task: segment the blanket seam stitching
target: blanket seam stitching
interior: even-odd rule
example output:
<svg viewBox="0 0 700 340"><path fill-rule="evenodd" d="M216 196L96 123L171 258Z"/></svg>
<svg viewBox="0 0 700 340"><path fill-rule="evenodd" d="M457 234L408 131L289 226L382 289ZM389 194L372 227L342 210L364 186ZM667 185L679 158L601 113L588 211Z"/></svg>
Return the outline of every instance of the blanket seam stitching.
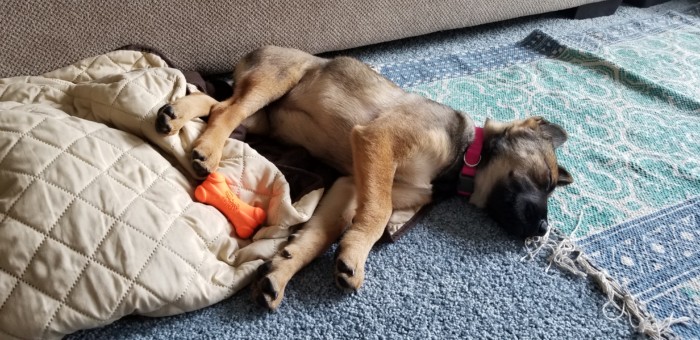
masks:
<svg viewBox="0 0 700 340"><path fill-rule="evenodd" d="M80 73L75 76L70 82L77 85L76 81L78 78L84 74L88 75L89 79L88 81L93 80L91 75L86 73L88 69L92 68L92 67L97 60L100 59L100 56L96 56L86 67L82 68L82 69ZM80 70L81 68L79 68L73 64L69 66L74 66Z"/></svg>
<svg viewBox="0 0 700 340"><path fill-rule="evenodd" d="M133 155L129 154L128 156L139 163L150 171L154 174L158 176L159 176L158 172L157 172L152 169L140 159L136 157ZM113 147L118 150L122 151L123 150L119 147L110 142L109 141L102 138L101 137L93 136L93 138L97 139ZM162 177L159 177L169 184L172 188L176 189L180 189L180 188L176 186L170 181Z"/></svg>
<svg viewBox="0 0 700 340"><path fill-rule="evenodd" d="M27 282L25 282L22 278L26 273L35 259L40 249L47 241L47 237L44 236L19 276L21 281L30 286ZM36 182L40 175L42 175L50 165L54 163L62 153L58 153L55 157L42 168L27 186L28 187ZM75 202L76 198L74 196L73 198L64 209L61 213L58 218L48 230L46 234L50 234L71 205ZM12 295L19 284L19 280L13 286L7 297L0 306L0 312L4 308L7 302ZM16 204L26 192L25 189L19 196L8 210L6 215L3 218L2 223L6 220L9 215L10 210L12 210ZM76 139L66 147L66 149L70 147L80 140L87 138L89 134L82 134L84 135ZM94 182L99 176L99 175L93 178L81 191L82 192ZM26 134L28 134L47 119L45 117L40 123L33 126ZM18 142L14 144L13 149L19 141L18 138ZM82 276L82 270L78 277Z"/></svg>
<svg viewBox="0 0 700 340"><path fill-rule="evenodd" d="M77 254L87 259L89 264L91 262L103 267L114 274L128 281L130 280L128 276L124 273L119 272L108 265L96 259L91 259L89 255L82 252L76 249L70 245L61 240L54 237L45 232L41 231L28 223L8 214L8 217L24 225L38 233L43 234L50 239L62 245ZM88 315L87 312L82 311L78 308L67 303L66 302L66 306L85 315L97 320L96 318ZM162 301L166 301L164 298L160 297L156 294L149 288L139 283L144 289L149 291L157 298ZM22 280L22 282L31 286L28 282ZM49 294L45 294L55 300L59 300L52 297ZM99 251L99 246L95 248Z"/></svg>
<svg viewBox="0 0 700 340"><path fill-rule="evenodd" d="M15 173L20 174L34 178L35 181L38 180L59 189L90 206L104 215L111 218L116 222L120 222L147 238L156 243L157 243L157 240L147 234L123 219L101 209L83 197L76 195L69 190L62 187L43 178L30 174L22 172L5 169L0 169L0 171ZM163 245L164 248L182 260L192 268L196 267L191 263L169 246ZM17 217L10 216L8 211L6 216L27 225L33 229L38 230L21 221ZM195 233L205 245L210 243L195 231ZM63 244L63 241L56 239L52 236L48 237ZM124 274L121 274L126 280L132 280ZM134 201L142 196L143 195L136 195ZM159 179L155 178L153 185ZM153 204L150 200L145 200L150 203ZM97 246L96 251L100 246ZM182 215L183 211L179 213ZM217 286L216 284L212 283L213 285ZM170 170L169 167L166 171ZM147 190L149 190L152 184Z"/></svg>
<svg viewBox="0 0 700 340"><path fill-rule="evenodd" d="M175 223L174 222L186 212L192 206L191 202L173 221L168 227L160 238L156 245L151 252L146 262L142 266L138 272L133 280L130 280L130 285L128 289L124 292L119 300L115 305L109 316L110 320L114 315L114 314L123 303L126 299L127 295L132 291L134 286L136 282L143 273L144 269L149 265L157 251L162 245L163 240L172 229L172 227Z"/></svg>
<svg viewBox="0 0 700 340"><path fill-rule="evenodd" d="M61 154L67 154L71 156L89 166L99 171L104 171L101 168L87 161L71 152L64 150L59 146L52 144L32 136L27 136L30 138L37 141L60 150L62 151ZM123 182L105 171L102 173L124 187L126 189L134 193L138 193L138 191ZM162 177L156 172L151 169L147 165L142 162L139 162L154 174L155 174L157 178L161 179L165 182L169 182ZM163 213L167 214L169 213L159 206L155 204L150 200L146 200ZM133 159L138 159L131 154L127 152L127 156ZM2 170L22 173L26 175L32 175L22 172L3 169ZM108 167L105 170L113 169L114 163L112 166ZM71 193L70 190L63 188L67 192ZM170 183L173 188L179 189ZM119 149L118 150L123 152L123 150ZM139 146L144 144L142 142ZM166 171L162 172L165 173ZM55 186L59 187L58 185Z"/></svg>
<svg viewBox="0 0 700 340"><path fill-rule="evenodd" d="M73 282L67 293L64 296L59 302L60 304L55 310L49 319L43 330L42 334L45 334L48 330L56 316L58 314L62 307L67 305L66 299L73 291L80 280L84 275L88 265L87 263ZM93 251L88 260L93 259L94 258L105 241L113 232L118 221L124 223L120 218L114 217L114 221L98 243L98 246ZM144 189L142 194L136 195L120 214L121 215L125 214L141 195L149 190L157 180L156 178L148 187ZM115 160L110 168L127 154L137 147L144 144L138 144L123 153ZM101 174L93 179L81 192L92 184ZM131 280L133 288L133 282L136 278ZM107 170L106 168L103 172L104 174ZM144 266L151 260L149 259ZM77 195L74 200L78 197Z"/></svg>
<svg viewBox="0 0 700 340"><path fill-rule="evenodd" d="M89 263L86 263L71 285L71 286L62 298L58 301L59 305L52 314L43 329L42 335L46 333L53 322L54 318L63 307L68 305L66 301L79 281L84 275ZM112 165L101 171L101 173L97 175L78 193L70 193L74 197L54 224L47 232L47 235L51 233L60 219L67 210L78 198L83 198L79 195L88 188L110 168L120 160L122 159L125 154L140 145L140 144L133 147L120 155L112 164ZM111 234L118 220L115 218L113 222L103 236L98 245L93 251L89 259L93 258L104 242ZM127 207L122 212L123 215L139 196L137 195ZM83 138L75 139L77 140L66 148L66 149L73 145L77 141L86 138L90 134L85 134ZM42 241L42 245L46 241L47 237L46 235ZM33 182L42 177L37 176ZM101 128L92 133L102 130ZM44 172L41 170L40 174ZM31 265L31 259L29 263ZM33 261L34 256L32 258Z"/></svg>

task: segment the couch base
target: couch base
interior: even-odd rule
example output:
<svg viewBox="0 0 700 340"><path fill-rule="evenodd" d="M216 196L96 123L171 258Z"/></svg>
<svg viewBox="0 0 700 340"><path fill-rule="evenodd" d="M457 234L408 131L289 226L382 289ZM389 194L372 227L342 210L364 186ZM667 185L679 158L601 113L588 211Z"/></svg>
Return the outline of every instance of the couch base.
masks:
<svg viewBox="0 0 700 340"><path fill-rule="evenodd" d="M622 0L606 0L606 1L595 3L583 5L578 7L571 10L570 11L572 18L577 19L586 19L604 16L608 16L614 14L622 2Z"/></svg>

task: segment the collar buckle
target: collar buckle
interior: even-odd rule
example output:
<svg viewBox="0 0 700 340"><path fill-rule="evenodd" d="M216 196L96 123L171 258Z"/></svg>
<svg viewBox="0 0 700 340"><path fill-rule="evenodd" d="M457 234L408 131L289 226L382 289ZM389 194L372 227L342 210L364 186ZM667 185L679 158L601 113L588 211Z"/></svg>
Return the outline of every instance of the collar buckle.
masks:
<svg viewBox="0 0 700 340"><path fill-rule="evenodd" d="M467 153L465 153L463 159L464 160L464 164L469 167L473 168L479 165L479 164L481 160L481 155L479 155L479 159L474 164L470 164L467 159Z"/></svg>

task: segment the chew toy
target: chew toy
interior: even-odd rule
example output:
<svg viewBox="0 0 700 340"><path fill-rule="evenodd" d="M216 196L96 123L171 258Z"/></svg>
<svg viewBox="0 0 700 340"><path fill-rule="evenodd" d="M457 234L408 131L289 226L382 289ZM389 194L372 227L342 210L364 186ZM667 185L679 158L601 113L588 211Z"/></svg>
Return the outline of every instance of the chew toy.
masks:
<svg viewBox="0 0 700 340"><path fill-rule="evenodd" d="M242 238L249 238L266 218L266 214L264 210L258 207L251 206L242 201L239 197L232 192L229 186L231 184L230 180L220 173L214 172L209 175L195 190L195 198L199 201L213 206L223 213L233 225L237 235Z"/></svg>

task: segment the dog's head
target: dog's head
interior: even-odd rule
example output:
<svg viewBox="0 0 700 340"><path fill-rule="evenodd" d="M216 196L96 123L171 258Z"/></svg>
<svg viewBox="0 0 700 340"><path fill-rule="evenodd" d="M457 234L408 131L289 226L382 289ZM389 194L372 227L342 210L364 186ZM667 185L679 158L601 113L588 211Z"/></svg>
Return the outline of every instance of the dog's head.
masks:
<svg viewBox="0 0 700 340"><path fill-rule="evenodd" d="M470 202L486 210L496 221L510 232L518 236L542 236L548 229L547 206L548 198L556 187L567 185L573 182L571 175L557 163L555 149L564 143L567 138L566 132L559 126L548 122L540 117L532 117L527 119L504 123L487 119L484 128L484 143L481 161L475 179L475 187Z"/></svg>

